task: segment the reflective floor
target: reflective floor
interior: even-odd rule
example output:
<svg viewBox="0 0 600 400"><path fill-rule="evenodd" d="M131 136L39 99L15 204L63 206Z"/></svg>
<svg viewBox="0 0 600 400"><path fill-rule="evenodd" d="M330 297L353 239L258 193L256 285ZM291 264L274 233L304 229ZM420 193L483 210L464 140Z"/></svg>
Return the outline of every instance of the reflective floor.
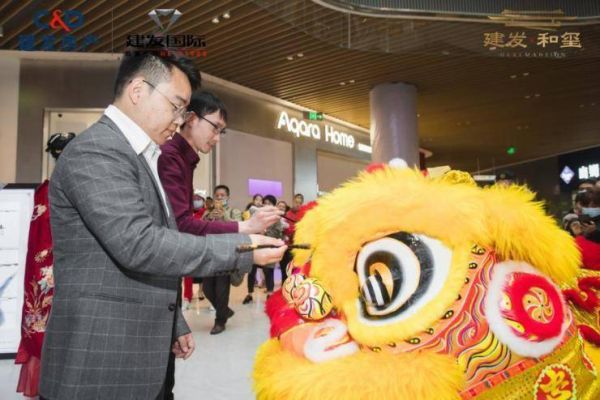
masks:
<svg viewBox="0 0 600 400"><path fill-rule="evenodd" d="M265 296L264 289L255 288L254 302L247 305L241 305L246 292L245 282L239 288L232 288L230 306L235 312L234 316L227 324L227 330L221 334L213 336L208 335L214 321L214 312L209 310L208 300L199 301L195 300L191 309L184 312L189 325L193 332L197 347L191 358L185 361L177 360L176 377L175 396L177 400L197 400L201 399L222 400L249 400L255 398L252 391L251 375L254 357L257 347L268 338L269 322L263 311ZM4 400L25 399L22 395L15 392L19 369L12 360L0 360L0 399Z"/></svg>

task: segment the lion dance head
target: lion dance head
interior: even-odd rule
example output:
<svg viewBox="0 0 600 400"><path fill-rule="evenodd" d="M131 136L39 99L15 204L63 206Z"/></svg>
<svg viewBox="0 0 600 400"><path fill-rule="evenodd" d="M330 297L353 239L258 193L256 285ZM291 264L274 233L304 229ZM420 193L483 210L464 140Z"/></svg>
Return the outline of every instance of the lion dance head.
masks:
<svg viewBox="0 0 600 400"><path fill-rule="evenodd" d="M271 338L258 351L254 372L255 390L260 400L447 399L551 399L600 398L594 364L586 355L571 312L562 295L561 287L573 284L579 271L580 256L571 236L557 227L528 189L519 186L478 188L468 174L453 171L440 178L429 178L398 163L372 166L320 200L298 223L294 242L311 244L311 250L296 250L288 269L290 276L265 305L271 321Z"/></svg>

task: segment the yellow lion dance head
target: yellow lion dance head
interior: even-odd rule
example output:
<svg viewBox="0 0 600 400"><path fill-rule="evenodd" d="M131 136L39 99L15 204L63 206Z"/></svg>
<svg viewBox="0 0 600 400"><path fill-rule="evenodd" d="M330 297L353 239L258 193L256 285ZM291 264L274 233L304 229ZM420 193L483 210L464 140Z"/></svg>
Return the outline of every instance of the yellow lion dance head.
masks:
<svg viewBox="0 0 600 400"><path fill-rule="evenodd" d="M297 226L294 242L311 244L311 251L297 250L289 272L294 272L266 305L272 324L272 337L258 352L254 375L258 399L297 400L322 399L501 399L516 398L552 399L596 396L595 370L584 351L559 287L573 282L578 272L579 254L570 236L557 227L531 192L519 186L478 188L467 174L452 171L441 178L428 178L410 168L379 165L369 169L318 201Z"/></svg>

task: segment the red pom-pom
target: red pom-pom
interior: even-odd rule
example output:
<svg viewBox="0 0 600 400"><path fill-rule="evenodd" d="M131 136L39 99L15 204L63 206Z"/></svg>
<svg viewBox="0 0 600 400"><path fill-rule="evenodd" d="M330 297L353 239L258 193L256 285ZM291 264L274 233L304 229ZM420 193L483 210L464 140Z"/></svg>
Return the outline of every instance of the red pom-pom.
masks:
<svg viewBox="0 0 600 400"><path fill-rule="evenodd" d="M374 172L385 168L386 166L386 164L382 163L372 163L367 166L365 170L369 173L373 173Z"/></svg>

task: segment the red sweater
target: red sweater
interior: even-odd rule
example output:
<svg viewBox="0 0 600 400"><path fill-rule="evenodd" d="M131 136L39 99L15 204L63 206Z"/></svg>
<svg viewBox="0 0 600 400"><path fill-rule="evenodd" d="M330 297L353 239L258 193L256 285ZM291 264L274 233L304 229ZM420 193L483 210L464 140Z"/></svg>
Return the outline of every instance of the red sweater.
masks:
<svg viewBox="0 0 600 400"><path fill-rule="evenodd" d="M176 220L179 231L196 235L218 234L225 233L238 233L238 222L207 221L194 218L193 211L193 173L199 161L198 155L184 138L176 133L173 138L161 147L161 154L158 160L158 172L165 192L171 204Z"/></svg>
<svg viewBox="0 0 600 400"><path fill-rule="evenodd" d="M580 249L582 255L583 267L587 269L600 270L600 244L587 239L582 235L580 235L575 238L575 240Z"/></svg>

